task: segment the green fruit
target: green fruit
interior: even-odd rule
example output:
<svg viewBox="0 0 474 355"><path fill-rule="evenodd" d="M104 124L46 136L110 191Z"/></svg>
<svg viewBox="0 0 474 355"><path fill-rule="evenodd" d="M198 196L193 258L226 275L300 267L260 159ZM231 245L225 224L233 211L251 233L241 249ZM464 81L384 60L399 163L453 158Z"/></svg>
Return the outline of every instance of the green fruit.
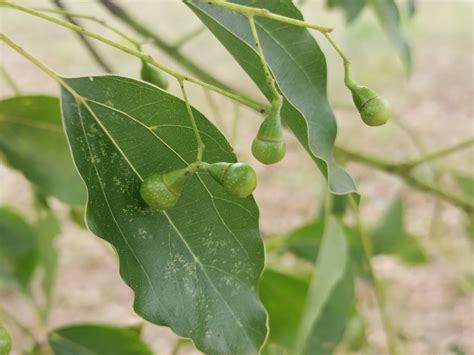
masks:
<svg viewBox="0 0 474 355"><path fill-rule="evenodd" d="M155 174L144 179L140 188L140 193L144 201L152 208L160 211L169 209L175 206L179 199L190 174L187 169L181 169L161 175L162 174Z"/></svg>
<svg viewBox="0 0 474 355"><path fill-rule="evenodd" d="M283 135L283 130L281 122L281 118L282 96L278 97L272 102L272 106L270 112L261 125L257 134L257 135L252 144L252 152L255 158L264 164L273 164L283 159L286 153L286 144Z"/></svg>
<svg viewBox="0 0 474 355"><path fill-rule="evenodd" d="M235 197L244 198L252 194L256 187L257 178L254 169L248 165L243 163L215 163L210 165L207 170L212 177L223 186L227 193Z"/></svg>
<svg viewBox="0 0 474 355"><path fill-rule="evenodd" d="M360 114L363 121L370 126L379 126L385 124L391 117L393 113L390 103L384 98L378 95L370 89L364 86L360 86L356 84L352 84L350 88L354 102Z"/></svg>
<svg viewBox="0 0 474 355"><path fill-rule="evenodd" d="M141 75L141 79L157 86L165 90L167 89L169 85L167 76L164 75L161 71L144 61L142 61Z"/></svg>
<svg viewBox="0 0 474 355"><path fill-rule="evenodd" d="M6 355L10 354L11 349L12 345L12 340L10 336L4 327L0 326L0 355Z"/></svg>

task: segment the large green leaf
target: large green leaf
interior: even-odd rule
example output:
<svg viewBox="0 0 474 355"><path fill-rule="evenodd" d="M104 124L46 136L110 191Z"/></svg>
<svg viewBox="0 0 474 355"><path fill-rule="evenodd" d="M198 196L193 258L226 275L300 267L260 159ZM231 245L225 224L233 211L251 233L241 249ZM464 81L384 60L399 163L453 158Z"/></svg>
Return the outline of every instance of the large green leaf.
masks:
<svg viewBox="0 0 474 355"><path fill-rule="evenodd" d="M265 56L278 86L285 100L282 111L283 120L303 145L327 178L331 189L334 193L343 194L354 192L356 188L351 178L333 159L333 147L337 131L336 121L326 95L327 70L325 57L315 40L306 29L262 18L255 18L258 33ZM246 17L215 5L199 0L184 0L188 5L233 56L258 86L267 98L271 97ZM301 14L290 0L239 0L232 2L249 6L268 9L274 13L302 20Z"/></svg>
<svg viewBox="0 0 474 355"><path fill-rule="evenodd" d="M8 207L0 207L0 287L14 287L18 288L24 292L29 294L29 285L37 264L38 258L37 237L33 228L18 212Z"/></svg>
<svg viewBox="0 0 474 355"><path fill-rule="evenodd" d="M394 0L367 0L369 5L374 11L379 21L392 42L397 49L406 68L410 71L412 63L411 56L411 52L405 36L402 31L400 21L400 14L397 5Z"/></svg>
<svg viewBox="0 0 474 355"><path fill-rule="evenodd" d="M60 107L58 98L46 96L25 96L21 97L15 97L0 101L0 151L4 154L10 166L20 171L34 184L46 194L57 197L69 204L76 205L85 203L85 190L82 182L73 164L61 121Z"/></svg>
<svg viewBox="0 0 474 355"><path fill-rule="evenodd" d="M344 335L345 326L352 312L354 297L354 289L353 280L350 270L350 259L349 246L343 228L335 218L331 216L326 220L324 233L316 265L316 271L311 282L295 345L295 354L316 354L321 355L330 354Z"/></svg>
<svg viewBox="0 0 474 355"><path fill-rule="evenodd" d="M257 295L257 284L263 268L264 256L263 244L258 229L258 209L252 197L241 199L230 197L213 178L206 174L198 174L191 177L177 205L167 212L157 212L148 207L140 198L139 189L142 179L148 176L187 166L196 156L196 142L184 102L166 92L146 83L118 76L64 79L85 101L77 100L70 92L63 90L62 105L66 131L77 167L88 188L87 223L92 232L111 243L119 255L121 276L135 292L134 310L144 318L154 323L171 327L178 335L191 338L199 349L210 354L256 354L266 336L266 313ZM193 111L206 148L203 159L208 162L236 161L232 149L219 131L199 112Z"/></svg>
<svg viewBox="0 0 474 355"><path fill-rule="evenodd" d="M50 345L55 355L153 355L151 349L140 339L140 335L135 329L127 328L122 328L106 325L84 324L86 325L76 325L60 328L53 331L49 334L48 339Z"/></svg>
<svg viewBox="0 0 474 355"><path fill-rule="evenodd" d="M404 214L404 210L401 198L397 197L389 208L381 223L372 231L371 235L373 242L374 254L395 254L406 262L413 264L418 264L426 262L427 257L416 237L408 233L405 229Z"/></svg>
<svg viewBox="0 0 474 355"><path fill-rule="evenodd" d="M365 6L366 0L327 0L327 6L330 8L337 7L341 8L344 12L346 17L347 22L353 21L360 13Z"/></svg>

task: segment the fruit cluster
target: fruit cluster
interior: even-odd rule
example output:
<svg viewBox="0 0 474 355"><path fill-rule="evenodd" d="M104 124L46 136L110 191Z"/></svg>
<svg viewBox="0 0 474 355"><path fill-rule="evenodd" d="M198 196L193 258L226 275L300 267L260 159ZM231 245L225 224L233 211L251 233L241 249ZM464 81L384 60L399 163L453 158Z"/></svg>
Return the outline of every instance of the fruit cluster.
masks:
<svg viewBox="0 0 474 355"><path fill-rule="evenodd" d="M242 163L228 163L222 162L211 164L201 162L192 164L186 168L176 170L163 174L152 175L144 179L140 188L140 193L144 201L152 208L160 211L170 209L176 205L180 197L189 178L197 171L208 172L218 183L222 185L226 192L233 197L244 198L250 195L256 189L256 174L253 168L246 164Z"/></svg>

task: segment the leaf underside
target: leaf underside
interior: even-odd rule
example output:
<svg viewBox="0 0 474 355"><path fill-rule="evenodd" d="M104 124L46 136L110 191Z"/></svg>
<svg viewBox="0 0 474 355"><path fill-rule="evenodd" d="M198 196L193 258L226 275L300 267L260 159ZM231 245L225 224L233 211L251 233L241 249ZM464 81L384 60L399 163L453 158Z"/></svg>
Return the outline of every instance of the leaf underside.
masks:
<svg viewBox="0 0 474 355"><path fill-rule="evenodd" d="M63 89L62 104L65 127L77 167L88 189L87 222L92 232L111 243L119 255L121 276L135 292L135 311L152 323L169 326L180 336L192 338L199 350L209 354L238 353L253 354L258 352L266 335L266 313L257 295L257 284L264 264L264 250L258 227L258 209L252 197L241 199L232 198L208 174L197 174L190 178L178 203L174 208L165 212L154 211L141 200L139 190L141 181L150 175L185 167L196 157L196 142L189 118L183 101L147 83L117 76L64 79L67 83L85 102ZM201 114L194 109L194 114L205 145L204 160L210 163L222 161L235 162L235 157L230 146L220 132Z"/></svg>
<svg viewBox="0 0 474 355"><path fill-rule="evenodd" d="M333 159L333 147L337 131L336 121L326 95L327 71L325 57L315 40L306 29L263 18L256 17L255 21L259 37L266 59L284 99L282 118L317 164L322 172L328 180L331 191L337 194L345 194L355 192L356 188L351 178ZM267 98L271 99L271 94L268 88L246 16L199 0L185 0L186 3L231 54L257 85ZM231 2L258 8L265 8L274 13L302 20L302 16L290 0L239 0Z"/></svg>

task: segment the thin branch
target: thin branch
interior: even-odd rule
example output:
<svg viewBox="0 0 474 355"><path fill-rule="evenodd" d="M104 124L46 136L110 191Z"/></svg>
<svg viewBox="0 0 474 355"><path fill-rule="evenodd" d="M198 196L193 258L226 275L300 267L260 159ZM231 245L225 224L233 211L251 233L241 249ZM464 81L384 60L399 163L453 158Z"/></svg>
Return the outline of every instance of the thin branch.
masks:
<svg viewBox="0 0 474 355"><path fill-rule="evenodd" d="M0 4L29 14L70 29L109 45L126 53L135 56L173 76L177 79L191 82L228 97L231 99L262 113L266 111L266 107L263 105L251 99L239 95L208 83L201 80L190 77L154 60L151 56L140 51L121 44L104 37L98 34L89 31L83 28L50 16L38 11L7 1L2 1Z"/></svg>
<svg viewBox="0 0 474 355"><path fill-rule="evenodd" d="M334 149L348 159L377 169L397 176L403 180L412 187L424 192L426 192L436 196L451 204L461 208L469 214L474 212L474 203L466 200L445 190L438 186L421 180L413 176L411 172L412 169L407 168L406 163L390 163L380 159L346 149L346 148L337 147Z"/></svg>
<svg viewBox="0 0 474 355"><path fill-rule="evenodd" d="M412 168L418 165L434 160L442 158L446 156L467 148L474 144L474 138L471 138L464 141L454 145L450 147L444 148L434 152L425 155L418 159L405 163L406 167Z"/></svg>
<svg viewBox="0 0 474 355"><path fill-rule="evenodd" d="M332 31L332 28L313 24L300 20L272 13L272 12L266 9L247 6L237 4L221 0L201 0L208 4L213 4L247 16L255 16L262 17L278 21L284 23L299 27L303 27L313 29L322 33L327 33Z"/></svg>
<svg viewBox="0 0 474 355"><path fill-rule="evenodd" d="M137 40L128 35L114 26L111 25L104 20L95 16L78 13L72 12L65 10L60 9L38 8L32 8L35 10L48 13L60 14L60 15L83 19L91 21L99 24L115 33L124 39L129 42L137 48L139 48L143 42L143 40Z"/></svg>
<svg viewBox="0 0 474 355"><path fill-rule="evenodd" d="M93 58L102 69L108 73L114 72L108 63L103 59L94 46L83 34L77 33L78 37ZM53 2L58 8L66 11L67 10L65 6L61 0L52 0ZM70 16L68 14L63 16L71 23L79 27L79 23Z"/></svg>
<svg viewBox="0 0 474 355"><path fill-rule="evenodd" d="M278 90L274 79L271 73L263 52L263 50L257 31L254 19L254 15L248 15L249 24L254 42L260 59L264 74L265 74L266 80L267 85L271 92L274 98L281 96Z"/></svg>
<svg viewBox="0 0 474 355"><path fill-rule="evenodd" d="M193 130L195 134L197 145L197 154L196 163L198 163L202 162L203 154L205 147L204 143L203 142L198 128L196 122L191 105L190 104L189 99L187 93L185 89L183 80L178 80L186 106L187 110L192 126Z"/></svg>

